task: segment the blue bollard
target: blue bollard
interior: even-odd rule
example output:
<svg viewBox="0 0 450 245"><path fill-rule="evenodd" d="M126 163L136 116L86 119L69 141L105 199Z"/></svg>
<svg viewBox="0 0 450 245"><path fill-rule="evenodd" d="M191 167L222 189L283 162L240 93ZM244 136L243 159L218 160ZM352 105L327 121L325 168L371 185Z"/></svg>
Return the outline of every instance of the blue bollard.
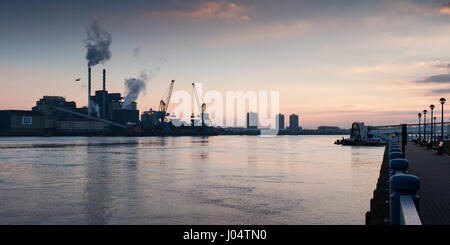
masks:
<svg viewBox="0 0 450 245"><path fill-rule="evenodd" d="M396 152L401 152L401 150L397 148L391 148L389 151L389 153Z"/></svg>
<svg viewBox="0 0 450 245"><path fill-rule="evenodd" d="M393 152L389 153L389 160L391 160L397 158L403 158L403 153L399 152Z"/></svg>
<svg viewBox="0 0 450 245"><path fill-rule="evenodd" d="M389 164L390 172L390 176L394 175L397 172L399 172L403 174L407 173L407 170L409 166L409 163L407 159L400 158L396 158L391 160L390 160Z"/></svg>
<svg viewBox="0 0 450 245"><path fill-rule="evenodd" d="M419 206L418 204L419 198L417 192L420 187L420 180L417 176L406 174L398 174L391 177L390 180L391 195L390 196L390 215L391 225L400 225L400 195L411 195L415 204L417 210Z"/></svg>

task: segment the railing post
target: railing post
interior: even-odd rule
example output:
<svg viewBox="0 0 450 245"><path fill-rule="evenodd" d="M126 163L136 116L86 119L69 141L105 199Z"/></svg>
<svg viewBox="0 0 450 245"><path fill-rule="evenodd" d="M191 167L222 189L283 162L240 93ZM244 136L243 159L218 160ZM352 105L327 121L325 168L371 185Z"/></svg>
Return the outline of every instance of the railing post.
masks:
<svg viewBox="0 0 450 245"><path fill-rule="evenodd" d="M406 158L405 146L407 145L407 139L408 141L407 132L407 124L402 124L402 151L405 158Z"/></svg>
<svg viewBox="0 0 450 245"><path fill-rule="evenodd" d="M389 160L395 159L398 158L404 158L403 152L402 154L400 151L395 151L395 150L389 153Z"/></svg>
<svg viewBox="0 0 450 245"><path fill-rule="evenodd" d="M391 193L390 198L390 219L392 225L400 225L400 195L411 195L413 200L418 210L418 202L419 198L417 192L420 186L420 181L418 177L413 175L405 174L396 174L391 177L390 180Z"/></svg>
<svg viewBox="0 0 450 245"><path fill-rule="evenodd" d="M389 161L390 165L389 164L390 172L390 176L392 176L399 173L406 174L409 166L409 163L407 159L399 158L394 158Z"/></svg>

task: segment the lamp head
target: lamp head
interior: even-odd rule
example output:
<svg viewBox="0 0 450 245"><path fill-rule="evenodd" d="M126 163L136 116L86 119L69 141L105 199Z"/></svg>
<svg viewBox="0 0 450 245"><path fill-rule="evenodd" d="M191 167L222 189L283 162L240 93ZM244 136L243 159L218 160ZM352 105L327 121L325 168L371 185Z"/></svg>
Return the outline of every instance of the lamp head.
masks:
<svg viewBox="0 0 450 245"><path fill-rule="evenodd" d="M445 98L440 98L440 100L439 100L442 105L445 104L446 100Z"/></svg>
<svg viewBox="0 0 450 245"><path fill-rule="evenodd" d="M432 104L430 106L431 111L432 110L436 107Z"/></svg>

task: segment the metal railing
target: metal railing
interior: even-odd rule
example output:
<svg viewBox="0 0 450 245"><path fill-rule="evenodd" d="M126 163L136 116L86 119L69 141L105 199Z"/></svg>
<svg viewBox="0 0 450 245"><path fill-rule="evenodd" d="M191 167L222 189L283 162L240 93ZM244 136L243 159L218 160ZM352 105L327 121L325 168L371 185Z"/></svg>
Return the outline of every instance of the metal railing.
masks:
<svg viewBox="0 0 450 245"><path fill-rule="evenodd" d="M414 201L412 197L408 195L401 195L400 198L400 225L422 225L421 221L416 208Z"/></svg>
<svg viewBox="0 0 450 245"><path fill-rule="evenodd" d="M419 196L417 195L420 185L420 179L416 176L408 174L407 170L409 166L408 160L404 158L404 156L396 142L390 141L389 146L389 158L390 180L389 190L390 192L390 221L392 225L422 225L418 212L419 206Z"/></svg>

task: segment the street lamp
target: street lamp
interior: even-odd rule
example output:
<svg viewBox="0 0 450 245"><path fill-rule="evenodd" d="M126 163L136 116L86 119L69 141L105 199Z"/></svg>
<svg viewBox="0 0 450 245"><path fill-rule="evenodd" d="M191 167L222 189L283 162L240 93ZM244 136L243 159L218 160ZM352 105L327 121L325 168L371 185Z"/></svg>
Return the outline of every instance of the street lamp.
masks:
<svg viewBox="0 0 450 245"><path fill-rule="evenodd" d="M436 116L434 116L433 119L433 128L432 139L435 140L436 140Z"/></svg>
<svg viewBox="0 0 450 245"><path fill-rule="evenodd" d="M420 113L418 113L419 123L419 139L421 139L421 131L420 127L421 119L422 114Z"/></svg>
<svg viewBox="0 0 450 245"><path fill-rule="evenodd" d="M427 110L423 110L424 120L424 140L426 140L426 116Z"/></svg>
<svg viewBox="0 0 450 245"><path fill-rule="evenodd" d="M433 124L434 126L433 121L433 111L435 107L432 103L429 107L430 107L431 111L431 115L430 122L431 120L430 124L431 128L430 130L431 130L430 134L431 136L430 140L433 141Z"/></svg>
<svg viewBox="0 0 450 245"><path fill-rule="evenodd" d="M441 140L443 143L444 139L443 129L444 113L444 105L446 101L446 99L444 98L440 98L441 108L442 112L441 110Z"/></svg>

